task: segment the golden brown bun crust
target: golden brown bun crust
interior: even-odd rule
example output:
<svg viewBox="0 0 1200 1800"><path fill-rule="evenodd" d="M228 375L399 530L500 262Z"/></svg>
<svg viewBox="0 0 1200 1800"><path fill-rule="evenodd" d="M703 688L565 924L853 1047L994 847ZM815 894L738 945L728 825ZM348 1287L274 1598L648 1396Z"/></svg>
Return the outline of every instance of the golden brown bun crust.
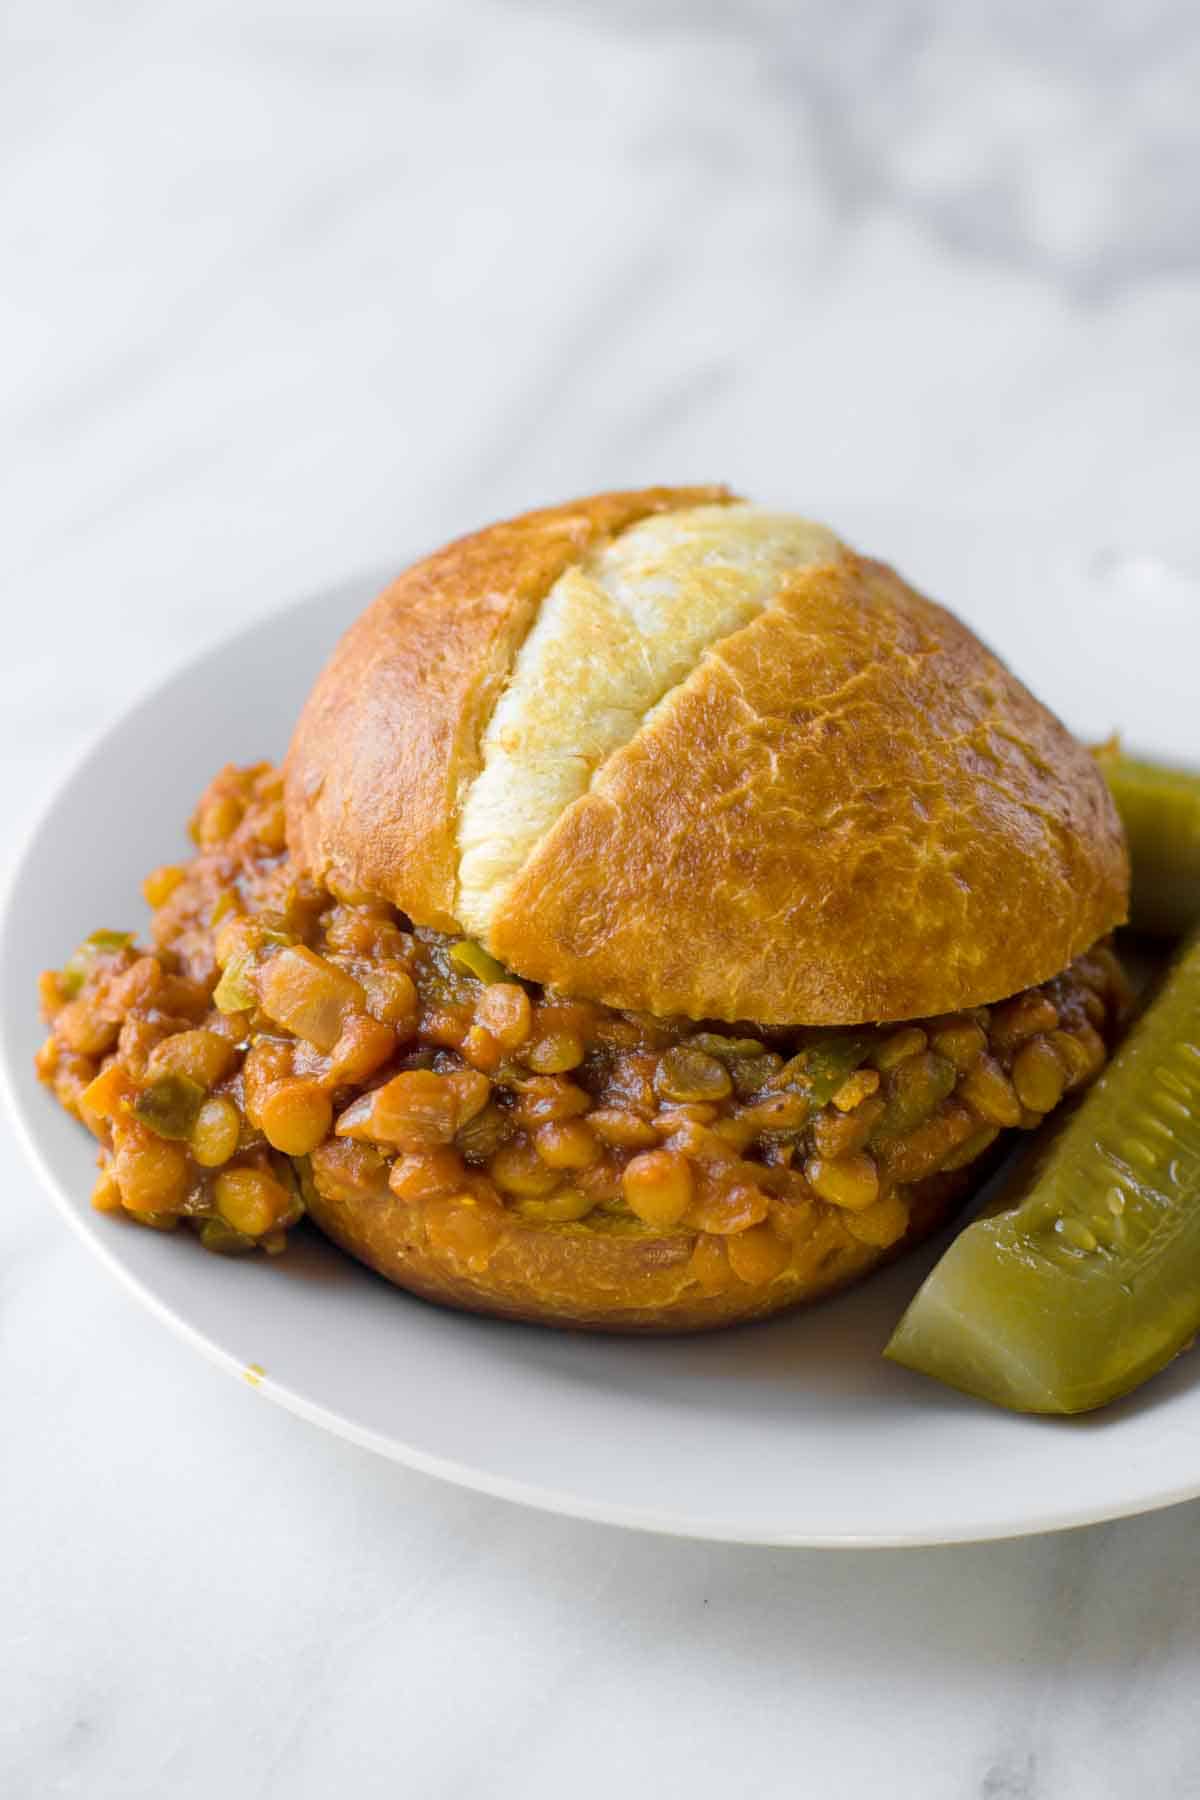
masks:
<svg viewBox="0 0 1200 1800"><path fill-rule="evenodd" d="M763 1318L837 1292L902 1254L936 1229L981 1179L981 1164L932 1177L906 1190L913 1214L907 1236L885 1250L857 1241L830 1207L806 1210L787 1267L770 1281L754 1285L733 1279L718 1292L707 1292L692 1263L696 1234L683 1231L602 1231L591 1225L549 1226L506 1216L504 1234L484 1268L471 1268L451 1251L430 1245L419 1210L396 1201L381 1181L377 1191L309 1197L314 1223L341 1247L393 1283L428 1300L464 1311L558 1327L646 1333L691 1333Z"/></svg>
<svg viewBox="0 0 1200 1800"><path fill-rule="evenodd" d="M298 721L285 769L289 846L315 878L389 897L420 924L453 931L457 868L456 823L464 789L478 771L482 729L543 597L560 575L598 543L653 513L730 497L722 487L666 488L607 494L529 513L456 541L404 572L348 630L319 678Z"/></svg>
<svg viewBox="0 0 1200 1800"><path fill-rule="evenodd" d="M524 867L491 931L489 949L523 975L620 1008L772 1024L894 1021L988 1003L1048 979L1127 916L1128 867L1122 829L1093 758L956 618L910 589L888 567L847 554L840 562L800 574L778 603L717 647L561 818Z"/></svg>
<svg viewBox="0 0 1200 1800"><path fill-rule="evenodd" d="M652 708L538 841L492 913L486 946L520 975L623 1009L773 1024L845 1024L931 1015L990 1002L1046 980L1126 917L1128 870L1123 835L1105 783L1090 756L965 627L886 568L848 553L797 570L752 622L711 644L691 673ZM483 730L548 589L595 546L655 512L683 511L725 490L657 489L592 499L490 528L411 569L348 631L301 717L286 767L291 850L318 878L384 896L422 924L454 931L462 798L479 773Z"/></svg>

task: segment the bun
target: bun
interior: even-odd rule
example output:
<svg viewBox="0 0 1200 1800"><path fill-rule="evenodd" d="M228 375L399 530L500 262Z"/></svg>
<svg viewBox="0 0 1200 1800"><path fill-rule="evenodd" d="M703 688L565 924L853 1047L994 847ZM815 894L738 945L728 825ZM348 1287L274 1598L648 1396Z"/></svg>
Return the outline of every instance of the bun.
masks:
<svg viewBox="0 0 1200 1800"><path fill-rule="evenodd" d="M419 924L471 933L520 976L621 1009L774 1025L888 1022L985 1004L1047 980L1125 917L1129 870L1117 815L1093 759L967 628L883 566L856 556L823 527L735 502L720 488L605 495L489 528L412 567L350 628L315 689L295 733L285 772L289 841L298 860L326 883L386 897Z"/></svg>
<svg viewBox="0 0 1200 1800"><path fill-rule="evenodd" d="M842 1290L916 1245L947 1219L969 1189L984 1179L979 1166L931 1176L905 1191L911 1221L905 1236L887 1248L856 1238L837 1209L811 1206L796 1210L786 1266L767 1277L729 1280L725 1244L712 1238L698 1240L722 1265L714 1280L702 1263L695 1230L601 1229L592 1221L546 1228L504 1211L501 1234L484 1261L431 1241L428 1219L408 1207L398 1206L382 1182L377 1193L339 1189L313 1192L308 1206L315 1224L332 1240L387 1279L429 1301L466 1311L560 1327L642 1333L695 1332L767 1317Z"/></svg>

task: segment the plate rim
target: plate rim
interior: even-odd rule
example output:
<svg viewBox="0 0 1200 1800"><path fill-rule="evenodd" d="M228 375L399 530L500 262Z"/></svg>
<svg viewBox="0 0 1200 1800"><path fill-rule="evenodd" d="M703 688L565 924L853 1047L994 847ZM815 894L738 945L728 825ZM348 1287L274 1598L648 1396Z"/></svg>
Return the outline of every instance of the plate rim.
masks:
<svg viewBox="0 0 1200 1800"><path fill-rule="evenodd" d="M35 1121L22 1106L15 1072L23 1053L10 1018L0 1016L0 1093L17 1141L54 1208L118 1284L166 1327L210 1362L299 1418L363 1449L431 1477L514 1504L594 1523L690 1540L764 1547L845 1550L922 1548L1001 1541L1080 1528L1162 1510L1200 1497L1200 1464L1192 1478L1132 1499L1048 1508L1039 1512L977 1521L960 1529L945 1520L905 1531L837 1532L801 1527L793 1533L775 1528L752 1530L728 1521L597 1500L541 1482L524 1482L457 1459L431 1453L399 1437L378 1431L264 1373L259 1373L161 1297L126 1264L119 1251L119 1233L107 1244L86 1214L80 1213L44 1154ZM47 786L26 821L0 892L0 947L6 954L13 934L13 911L29 862L71 788L103 757L107 745L138 711L151 708L175 681L201 673L205 665L222 657L235 641L303 607L334 603L340 594L359 596L374 584L380 590L391 576L365 570L262 609L183 656L140 686L117 714L91 733Z"/></svg>

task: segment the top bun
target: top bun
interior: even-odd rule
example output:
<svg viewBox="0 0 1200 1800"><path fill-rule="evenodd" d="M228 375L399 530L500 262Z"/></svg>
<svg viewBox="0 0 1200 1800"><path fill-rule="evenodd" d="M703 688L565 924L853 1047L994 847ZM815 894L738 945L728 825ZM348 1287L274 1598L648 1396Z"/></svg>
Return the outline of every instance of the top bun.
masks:
<svg viewBox="0 0 1200 1800"><path fill-rule="evenodd" d="M1121 827L1094 759L964 626L881 564L859 558L823 526L737 501L723 488L656 489L599 496L499 524L453 544L405 572L346 633L306 703L286 761L289 845L301 864L330 885L386 897L418 924L471 934L519 975L617 1008L768 1025L847 1024L927 1016L991 1002L1050 978L1126 916L1128 867Z"/></svg>

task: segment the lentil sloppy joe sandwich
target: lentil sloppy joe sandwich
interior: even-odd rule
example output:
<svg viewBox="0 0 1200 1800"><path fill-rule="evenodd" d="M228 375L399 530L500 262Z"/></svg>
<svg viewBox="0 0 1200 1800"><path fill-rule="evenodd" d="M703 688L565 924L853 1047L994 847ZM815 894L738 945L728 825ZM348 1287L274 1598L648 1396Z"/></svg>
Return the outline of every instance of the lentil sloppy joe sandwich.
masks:
<svg viewBox="0 0 1200 1800"><path fill-rule="evenodd" d="M152 948L101 930L41 984L50 1033L38 1061L43 1078L101 1142L96 1204L166 1230L186 1222L217 1251L278 1250L305 1211L334 1240L400 1286L452 1306L565 1326L694 1330L765 1315L845 1286L930 1231L982 1176L1003 1133L1033 1127L1103 1067L1127 994L1107 936L1125 917L1129 874L1121 825L1094 759L957 619L815 523L739 501L720 488L662 488L600 496L526 515L455 543L405 572L349 629L307 700L281 774L266 764L218 774L192 820L195 854L148 877Z"/></svg>

